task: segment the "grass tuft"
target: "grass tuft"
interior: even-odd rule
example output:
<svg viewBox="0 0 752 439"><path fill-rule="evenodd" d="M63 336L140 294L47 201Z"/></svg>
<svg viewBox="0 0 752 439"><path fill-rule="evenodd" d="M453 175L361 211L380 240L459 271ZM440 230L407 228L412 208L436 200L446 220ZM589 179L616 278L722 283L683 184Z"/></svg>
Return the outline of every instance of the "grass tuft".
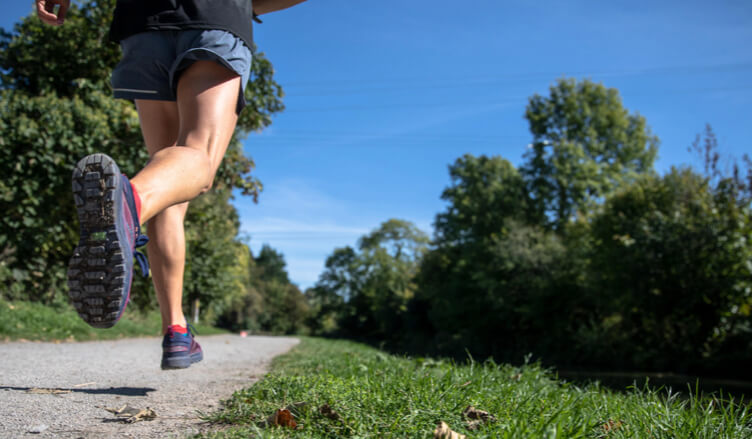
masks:
<svg viewBox="0 0 752 439"><path fill-rule="evenodd" d="M73 341L106 340L128 337L149 336L159 336L161 332L161 319L158 311L154 311L144 314L131 310L127 310L123 317L114 327L107 329L96 329L85 323L71 307L62 305L56 306L47 306L39 303L18 301L12 302L0 300L0 340L57 341ZM203 325L197 325L198 332L202 335L225 333L226 331Z"/></svg>
<svg viewBox="0 0 752 439"><path fill-rule="evenodd" d="M274 361L271 373L248 389L236 392L220 412L206 415L206 420L215 423L216 431L197 437L212 438L431 438L438 422L443 420L456 432L475 438L752 438L752 419L746 404L718 396L705 398L647 389L633 389L622 394L597 385L579 386L557 380L553 374L537 365L517 367L490 362L459 364L442 360L396 357L357 343L305 338L294 350ZM295 417L299 429L266 426L264 421L276 411L286 407ZM469 406L488 413L487 422L470 419L462 413Z"/></svg>

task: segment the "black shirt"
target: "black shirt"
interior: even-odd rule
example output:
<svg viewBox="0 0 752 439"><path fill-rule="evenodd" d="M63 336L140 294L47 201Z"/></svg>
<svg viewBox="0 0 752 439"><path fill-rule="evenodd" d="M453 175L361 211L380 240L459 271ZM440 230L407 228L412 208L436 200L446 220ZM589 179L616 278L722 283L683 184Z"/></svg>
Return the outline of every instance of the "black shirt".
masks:
<svg viewBox="0 0 752 439"><path fill-rule="evenodd" d="M252 0L117 0L116 6L110 30L110 37L113 41L117 42L137 33L154 30L170 30L193 29L224 30L232 33L238 37L251 49L253 48L252 27Z"/></svg>

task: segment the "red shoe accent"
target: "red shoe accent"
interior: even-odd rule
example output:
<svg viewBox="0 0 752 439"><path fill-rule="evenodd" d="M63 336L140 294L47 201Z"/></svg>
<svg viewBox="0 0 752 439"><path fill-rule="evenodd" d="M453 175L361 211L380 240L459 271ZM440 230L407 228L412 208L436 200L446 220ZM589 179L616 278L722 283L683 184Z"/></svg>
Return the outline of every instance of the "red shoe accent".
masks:
<svg viewBox="0 0 752 439"><path fill-rule="evenodd" d="M188 332L187 328L180 325L171 325L169 326L168 327L168 333L171 331L175 333L184 334Z"/></svg>
<svg viewBox="0 0 752 439"><path fill-rule="evenodd" d="M141 202L140 197L134 185L129 181L131 185L132 190L138 218L140 223L141 213Z"/></svg>

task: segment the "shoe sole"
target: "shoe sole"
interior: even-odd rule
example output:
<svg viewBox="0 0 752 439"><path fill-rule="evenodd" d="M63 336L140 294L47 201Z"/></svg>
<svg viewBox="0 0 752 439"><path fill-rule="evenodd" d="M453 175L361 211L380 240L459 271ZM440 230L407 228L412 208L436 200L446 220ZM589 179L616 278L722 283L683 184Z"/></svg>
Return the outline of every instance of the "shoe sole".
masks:
<svg viewBox="0 0 752 439"><path fill-rule="evenodd" d="M80 225L80 240L69 263L68 278L69 296L73 305L82 319L92 326L98 328L108 328L113 326L120 318L129 298L130 284L132 273L127 272L125 260L133 260L132 252L129 248L125 234L125 227L117 212L116 206L122 206L123 200L122 181L120 171L114 160L104 154L93 154L79 161L73 172L72 183L74 198Z"/></svg>
<svg viewBox="0 0 752 439"><path fill-rule="evenodd" d="M186 357L174 358L163 358L161 364L161 369L165 370L180 369L184 369L190 367L194 363L202 361L203 357L202 351L197 353Z"/></svg>

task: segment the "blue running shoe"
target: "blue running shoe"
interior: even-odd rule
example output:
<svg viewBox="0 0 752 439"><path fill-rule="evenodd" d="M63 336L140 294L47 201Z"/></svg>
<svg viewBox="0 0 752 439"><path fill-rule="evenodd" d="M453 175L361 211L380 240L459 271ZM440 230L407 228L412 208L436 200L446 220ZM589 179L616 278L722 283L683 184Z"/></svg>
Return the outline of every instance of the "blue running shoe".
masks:
<svg viewBox="0 0 752 439"><path fill-rule="evenodd" d="M168 326L167 334L164 336L162 345L163 351L161 366L162 369L179 369L188 368L192 364L203 360L203 353L201 347L195 340L193 333L196 330L189 324L187 329L177 325Z"/></svg>
<svg viewBox="0 0 752 439"><path fill-rule="evenodd" d="M112 327L121 317L129 300L133 274L134 256L140 264L143 276L148 276L148 263L145 256L135 249L146 244L149 239L141 233L138 215L130 182L120 171L113 159L104 154L92 154L80 160L73 171L72 188L80 226L80 240L69 263L68 275L69 297L82 319L93 327L102 328Z"/></svg>

